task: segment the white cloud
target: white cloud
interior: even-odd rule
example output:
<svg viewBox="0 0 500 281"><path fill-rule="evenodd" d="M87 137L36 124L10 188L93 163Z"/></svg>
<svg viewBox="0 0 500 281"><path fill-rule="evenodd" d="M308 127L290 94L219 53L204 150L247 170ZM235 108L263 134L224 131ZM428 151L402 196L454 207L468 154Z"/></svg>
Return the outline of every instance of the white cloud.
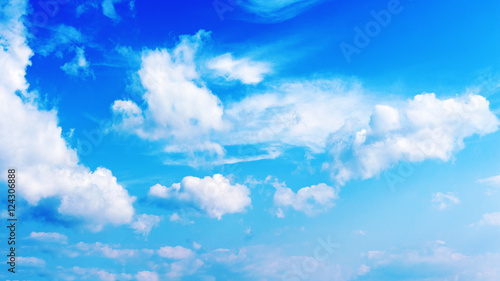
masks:
<svg viewBox="0 0 500 281"><path fill-rule="evenodd" d="M102 5L101 4L102 8L103 14L107 17L115 21L119 21L121 19L120 18L116 12L114 4L117 3L124 1L122 0L103 0Z"/></svg>
<svg viewBox="0 0 500 281"><path fill-rule="evenodd" d="M51 35L50 39L37 49L36 50L40 55L47 56L54 52L60 57L62 57L62 52L68 49L70 50L74 49L75 45L80 44L85 42L86 40L85 36L78 30L74 27L62 24L51 30L52 35Z"/></svg>
<svg viewBox="0 0 500 281"><path fill-rule="evenodd" d="M173 259L184 259L192 257L195 254L190 249L184 248L180 246L173 247L167 246L160 248L157 252L159 256L166 258Z"/></svg>
<svg viewBox="0 0 500 281"><path fill-rule="evenodd" d="M179 183L175 183L170 187L162 186L158 184L150 188L149 193L150 196L168 199L174 199L183 202L193 202L202 210L207 213L210 217L220 219L225 214L237 213L244 212L246 208L250 206L251 202L250 196L250 190L244 185L236 184L232 185L228 179L219 174L215 174L212 178L208 176L202 179L190 176L186 177Z"/></svg>
<svg viewBox="0 0 500 281"><path fill-rule="evenodd" d="M281 249L265 245L258 245L256 246L245 247L235 251L224 249L220 249L214 250L203 255L203 259L208 262L216 262L227 266L229 265L236 271L245 273L248 279L255 280L329 280L343 281L352 280L353 274L352 270L344 268L337 264L332 263L330 259L318 258L311 256L288 256L283 254Z"/></svg>
<svg viewBox="0 0 500 281"><path fill-rule="evenodd" d="M364 264L362 264L359 268L357 273L359 276L363 276L369 273L370 271L370 267Z"/></svg>
<svg viewBox="0 0 500 281"><path fill-rule="evenodd" d="M272 184L276 189L274 196L274 202L275 206L284 207L292 206L296 211L301 211L309 215L324 211L334 206L334 200L338 199L338 190L323 183L302 188L295 193L283 183L277 181ZM280 213L278 212L278 218Z"/></svg>
<svg viewBox="0 0 500 281"><path fill-rule="evenodd" d="M2 64L0 71L0 169L5 170L9 167L23 167L18 172L24 183L18 190L19 194L32 205L36 205L43 198L55 197L61 200L58 211L62 214L83 218L96 230L109 223L116 224L125 224L130 222L134 214L133 202L135 198L130 196L108 169L100 167L93 172L81 164L74 149L70 148L65 140L61 135L62 130L58 125L57 114L56 110L47 111L42 109L35 99L26 100L17 95L16 91L20 92L22 96L29 97L34 95L27 92L28 84L24 77L27 66L31 64L30 59L32 52L26 44L25 32L21 19L26 7L24 2L17 2L3 6L4 12L10 19L3 22L0 27L0 35L3 39L4 47L0 49L0 60Z"/></svg>
<svg viewBox="0 0 500 281"><path fill-rule="evenodd" d="M93 268L83 268L76 266L72 268L71 267L71 271L78 275L80 275L83 279L87 279L91 278L94 280L110 281L123 280L130 280L130 276L127 274L120 274L120 278L117 278L117 275L106 271L101 269Z"/></svg>
<svg viewBox="0 0 500 281"><path fill-rule="evenodd" d="M147 140L168 143L164 150L168 153L182 152L191 154L200 151L213 153L207 158L218 156L214 163L231 163L277 158L281 153L280 148L287 145L306 147L317 153L326 151L329 135L337 132L348 124L354 128L368 124L371 110L370 99L365 96L359 84L346 82L338 79L301 82L283 83L272 88L269 92L251 95L239 101L231 102L223 106L220 101L206 86L197 69L205 65L194 57L210 34L202 30L192 36L182 36L179 44L174 49L147 50L142 53L142 65L139 71L140 81L146 93L143 97L146 107L142 108L130 100L118 100L112 106L115 119L115 128L124 130ZM214 67L230 71L228 79L244 79L247 83L260 81L256 73L262 73L265 63L257 64L246 58L236 60L227 54L217 58L208 64ZM259 151L250 156L221 158L226 153L222 146L264 144L264 155ZM189 165L200 165L198 158Z"/></svg>
<svg viewBox="0 0 500 281"><path fill-rule="evenodd" d="M278 208L276 212L276 217L279 218L285 218L285 216L284 211L280 208Z"/></svg>
<svg viewBox="0 0 500 281"><path fill-rule="evenodd" d="M285 0L277 1L255 0L251 0L247 1L242 1L241 4L246 10L260 17L262 21L278 22L287 20L296 16L307 9L313 5L322 1L323 0Z"/></svg>
<svg viewBox="0 0 500 281"><path fill-rule="evenodd" d="M73 60L64 64L61 68L66 74L74 76L80 76L82 77L93 76L93 72L90 68L90 64L87 61L85 57L85 52L84 48L77 47L75 50L75 56Z"/></svg>
<svg viewBox="0 0 500 281"><path fill-rule="evenodd" d="M148 116L144 124L136 122L136 127L131 129L141 137L150 140L171 140L165 150L172 152L184 152L191 151L193 147L197 150L209 150L223 155L223 149L219 145L212 143L206 138L206 134L214 130L220 130L225 127L222 120L223 108L219 99L200 81L194 60L195 53L210 34L202 30L193 36L182 36L180 42L174 49L148 50L144 51L142 57L142 66L139 72L140 80L146 91L143 98L147 105L143 115ZM135 104L128 102L127 106L118 107L117 103L113 106L115 118L122 119L127 123L130 115L134 116L135 120L141 116Z"/></svg>
<svg viewBox="0 0 500 281"><path fill-rule="evenodd" d="M438 193L433 193L432 198L432 202L438 203L438 208L441 209L445 209L450 206L454 204L458 204L461 202L459 198L455 195L457 194L451 193L449 192L445 194L441 192L436 192Z"/></svg>
<svg viewBox="0 0 500 281"><path fill-rule="evenodd" d="M174 262L170 264L169 272L167 273L167 277L172 278L178 278L187 275L191 275L198 271L198 269L204 265L204 262L200 259L193 259L191 260L183 260L176 262Z"/></svg>
<svg viewBox="0 0 500 281"><path fill-rule="evenodd" d="M479 183L481 183L489 185L495 187L500 187L500 175L496 176L495 176L483 179L478 180Z"/></svg>
<svg viewBox="0 0 500 281"><path fill-rule="evenodd" d="M142 125L144 121L142 111L133 101L127 100L116 100L112 106L113 112L121 117L119 125L122 126L122 129L131 129L136 128Z"/></svg>
<svg viewBox="0 0 500 281"><path fill-rule="evenodd" d="M376 98L358 83L337 79L300 82L285 82L274 86L263 93L252 94L242 99L222 105L218 98L207 88L198 71L203 65L194 57L209 34L200 30L195 36L182 36L178 45L172 49L150 50L144 51L139 76L146 93L143 97L147 108L142 108L131 101L118 101L113 105L117 128L121 128L144 139L166 143L165 153L181 153L211 152L184 164L195 166L208 162L215 164L272 159L281 155L285 147L293 146L309 148L313 153L321 153L329 149L335 161L324 166L331 169L333 177L341 184L353 178L371 178L403 161L417 162L430 159L450 160L454 153L464 148L463 140L473 135L484 135L497 130L499 121L490 110L488 101L481 96L473 94L442 100L431 94L416 95L412 100L387 104L377 104ZM209 67L225 71L228 79L246 76L235 70L250 59L234 59L229 53L216 58L209 63ZM261 144L250 154L236 157L226 156L225 146L243 146ZM175 164L180 162L166 160L166 164ZM248 83L260 79L247 79Z"/></svg>
<svg viewBox="0 0 500 281"><path fill-rule="evenodd" d="M31 232L28 238L43 241L55 242L60 243L66 244L68 239L67 236L59 233L51 232Z"/></svg>
<svg viewBox="0 0 500 281"><path fill-rule="evenodd" d="M173 213L169 218L170 221L174 222L181 221L181 219L179 215L177 214L179 213ZM158 184L153 187L159 187L161 188L161 185L158 185ZM152 195L154 195L154 193L156 192L149 193ZM151 187L152 190L154 188L152 187ZM162 197L162 196L158 196L160 197ZM156 196L157 196L159 195L155 195Z"/></svg>
<svg viewBox="0 0 500 281"><path fill-rule="evenodd" d="M496 281L500 275L500 270L497 265L500 261L500 254L494 254L474 255L468 256L463 254L448 246L442 241L434 241L420 249L395 252L377 256L371 260L370 272L377 276L378 270L385 273L390 272L395 268L399 273L401 268L405 268L407 272L419 272L420 276L434 277L439 276L439 278L425 278L425 280L475 280ZM399 276L403 279L410 279L415 277L411 273L408 275Z"/></svg>
<svg viewBox="0 0 500 281"><path fill-rule="evenodd" d="M135 221L131 223L131 228L135 230L135 232L143 235L147 237L154 226L155 228L159 223L161 219L159 216L143 214L136 217Z"/></svg>
<svg viewBox="0 0 500 281"><path fill-rule="evenodd" d="M91 244L86 243L82 242L76 243L76 248L81 251L86 255L96 255L101 256L112 259L122 259L134 257L138 255L140 251L133 249L115 249L109 245L98 242Z"/></svg>
<svg viewBox="0 0 500 281"><path fill-rule="evenodd" d="M138 272L135 277L138 281L160 281L159 276L156 272L146 271L140 271L142 272Z"/></svg>
<svg viewBox="0 0 500 281"><path fill-rule="evenodd" d="M227 80L239 80L245 84L258 84L263 80L263 76L271 71L268 64L260 62L251 61L250 59L246 58L238 59L234 59L230 52L225 54L217 57L208 62L208 68L214 70L217 75L223 77Z"/></svg>
<svg viewBox="0 0 500 281"><path fill-rule="evenodd" d="M197 250L198 250L202 248L202 246L196 242L193 242L193 248Z"/></svg>
<svg viewBox="0 0 500 281"><path fill-rule="evenodd" d="M479 225L487 225L496 226L500 226L500 212L496 212L492 213L487 213L483 215L483 219L479 222Z"/></svg>
<svg viewBox="0 0 500 281"><path fill-rule="evenodd" d="M16 260L19 264L19 266L27 267L28 266L41 267L45 266L45 261L42 259L41 259L34 257L24 257L20 256L22 257L17 257Z"/></svg>
<svg viewBox="0 0 500 281"><path fill-rule="evenodd" d="M288 145L308 148L315 153L324 152L328 144L329 137L333 134L344 134L341 129L347 127L358 128L368 123L371 110L370 98L364 96L362 88L357 83L348 83L338 80L319 80L303 82L286 83L276 87L269 93L251 95L238 102L227 104L224 117L233 124L231 131L217 137L223 145L259 144Z"/></svg>
<svg viewBox="0 0 500 281"><path fill-rule="evenodd" d="M383 106L376 107L371 119L370 126L358 131L350 141L340 140L334 143L331 153L335 160L331 165L333 175L338 182L342 184L353 178L367 179L377 175L401 161L418 162L428 159L450 160L454 153L464 148L463 140L473 135L484 135L496 131L500 122L489 109L489 102L482 96L471 94L460 97L443 100L437 99L435 94L421 94L403 104L398 108Z"/></svg>

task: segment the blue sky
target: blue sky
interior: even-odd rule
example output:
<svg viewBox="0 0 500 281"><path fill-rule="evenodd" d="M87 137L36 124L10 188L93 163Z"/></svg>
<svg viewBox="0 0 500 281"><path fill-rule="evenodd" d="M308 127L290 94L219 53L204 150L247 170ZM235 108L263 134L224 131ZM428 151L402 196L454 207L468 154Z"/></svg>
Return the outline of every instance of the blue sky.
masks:
<svg viewBox="0 0 500 281"><path fill-rule="evenodd" d="M26 280L437 280L500 280L500 240L500 175L499 156L500 75L498 18L500 2L434 1L419 0L355 1L330 0L158 1L98 0L86 1L4 1L0 6L0 170L17 169L17 272L13 276L4 265L0 278ZM1 219L7 222L7 200L1 200ZM6 175L0 184L7 189Z"/></svg>

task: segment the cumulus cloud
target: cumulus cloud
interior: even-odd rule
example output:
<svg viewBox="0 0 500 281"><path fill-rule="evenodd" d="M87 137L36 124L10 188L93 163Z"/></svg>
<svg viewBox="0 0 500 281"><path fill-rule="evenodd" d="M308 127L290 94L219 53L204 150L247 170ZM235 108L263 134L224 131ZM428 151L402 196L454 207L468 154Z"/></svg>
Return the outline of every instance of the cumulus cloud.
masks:
<svg viewBox="0 0 500 281"><path fill-rule="evenodd" d="M131 223L130 227L136 231L134 232L141 234L145 237L147 237L152 229L158 225L161 219L159 216L143 214L138 216L137 216L135 220Z"/></svg>
<svg viewBox="0 0 500 281"><path fill-rule="evenodd" d="M180 246L170 247L171 246L167 246L160 248L157 252L159 256L166 258L173 259L184 259L192 257L195 254L190 249L184 248Z"/></svg>
<svg viewBox="0 0 500 281"><path fill-rule="evenodd" d="M217 57L208 62L208 68L214 70L215 74L223 77L227 80L239 80L245 84L258 84L263 80L263 76L271 71L269 67L266 63L252 61L248 58L236 59L233 58L232 54L228 53Z"/></svg>
<svg viewBox="0 0 500 281"><path fill-rule="evenodd" d="M142 122L135 122L142 118L137 106L129 101L125 106L125 101L118 101L113 106L115 117L130 125L130 116L134 116L134 129L140 137L152 140L174 140L173 144L164 149L171 152L183 152L190 151L193 147L197 150L209 150L221 155L224 151L220 145L211 143L205 136L213 130L220 130L225 127L222 120L223 108L221 102L209 89L200 82L194 59L195 53L210 34L202 30L193 36L182 36L179 44L173 49L147 50L143 52L141 69L139 71L140 80L146 91L143 98L147 105L143 115L148 116L146 125L140 126ZM196 143L190 143L194 138Z"/></svg>
<svg viewBox="0 0 500 281"><path fill-rule="evenodd" d="M135 277L138 281L160 281L159 276L156 272L148 271L141 271L136 274Z"/></svg>
<svg viewBox="0 0 500 281"><path fill-rule="evenodd" d="M456 194L449 192L445 194L441 192L436 192L438 193L433 193L432 198L432 202L437 203L439 209L445 209L449 207L454 204L458 204L460 203L460 199L456 196Z"/></svg>
<svg viewBox="0 0 500 281"><path fill-rule="evenodd" d="M1 23L0 35L3 39L3 47L0 51L0 60L3 66L0 70L0 132L0 169L6 170L12 167L22 167L18 172L24 183L18 190L19 194L32 205L37 205L42 198L57 197L61 203L58 209L60 213L85 219L94 230L100 230L104 224L125 224L130 222L134 214L133 202L135 198L130 196L108 169L100 167L93 171L79 163L76 151L70 147L61 134L62 130L58 123L56 110L44 111L34 99L22 98L35 95L27 92L28 85L25 79L25 71L30 62L32 52L26 44L25 33L21 18L25 11L25 3L21 1L4 6L1 12L4 18L11 19Z"/></svg>
<svg viewBox="0 0 500 281"><path fill-rule="evenodd" d="M334 200L338 199L338 190L323 183L302 188L297 191L297 193L293 192L290 188L286 187L285 183L281 183L277 182L271 183L276 189L274 196L274 205L280 207L291 207L296 210L303 212L309 215L312 215L319 212L324 211L334 206ZM278 212L278 217L284 216L280 208Z"/></svg>
<svg viewBox="0 0 500 281"><path fill-rule="evenodd" d="M68 239L67 236L59 233L53 232L31 232L28 238L42 241L53 242L61 243L66 244Z"/></svg>
<svg viewBox="0 0 500 281"><path fill-rule="evenodd" d="M376 176L402 161L417 162L429 159L450 160L454 153L464 148L464 139L473 135L484 135L496 131L500 122L489 109L489 103L483 96L472 94L443 100L436 98L435 94L426 93L417 96L396 108L385 106L377 106L371 117L371 122L367 127L357 131L349 140L341 139L335 141L331 152L334 160L330 167L336 180L342 184L353 178L367 179Z"/></svg>
<svg viewBox="0 0 500 281"><path fill-rule="evenodd" d="M230 180L219 174L216 174L212 177L199 178L190 176L186 177L179 183L174 183L171 187L167 187L157 184L151 187L149 191L149 196L167 199L173 199L180 202L193 203L201 210L211 217L220 219L224 214L239 213L244 212L251 204L250 191L245 185L237 184L231 184Z"/></svg>

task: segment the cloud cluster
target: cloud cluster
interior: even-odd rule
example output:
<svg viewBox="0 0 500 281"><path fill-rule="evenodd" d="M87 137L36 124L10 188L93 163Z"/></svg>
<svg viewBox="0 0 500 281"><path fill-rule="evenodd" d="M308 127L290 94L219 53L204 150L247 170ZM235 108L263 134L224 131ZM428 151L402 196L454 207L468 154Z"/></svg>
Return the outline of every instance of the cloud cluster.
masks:
<svg viewBox="0 0 500 281"><path fill-rule="evenodd" d="M7 4L0 12L3 19L0 30L3 46L0 50L0 60L2 64L0 71L0 145L0 169L17 168L18 176L23 179L23 184L18 187L19 194L31 204L35 205L44 198L54 197L60 200L59 212L65 214L85 219L94 230L99 230L104 224L125 224L130 222L134 214L133 202L135 198L130 196L108 169L101 167L93 171L79 163L76 151L70 147L62 136L62 130L58 123L56 110L45 111L36 101L36 95L27 92L28 84L24 77L26 68L30 63L32 52L26 43L25 32L21 19L26 8L24 1Z"/></svg>
<svg viewBox="0 0 500 281"><path fill-rule="evenodd" d="M353 178L367 179L378 175L402 161L413 162L419 162L429 159L450 160L454 153L464 148L464 139L473 135L483 135L494 132L498 129L499 121L495 115L489 110L489 102L482 96L473 94L442 100L436 98L435 94L428 93L415 96L412 100L409 100L398 108L387 106L376 106L370 120L370 124L364 128L355 132L349 139L334 140L331 152L334 161L330 166L334 178L342 184Z"/></svg>
<svg viewBox="0 0 500 281"><path fill-rule="evenodd" d="M219 174L216 174L212 177L199 178L190 176L184 178L180 183L176 183L169 187L167 187L157 184L151 187L149 191L149 196L167 199L172 199L186 203L191 203L211 217L221 219L224 214L239 213L244 212L251 204L250 191L246 186L239 184L231 184L230 180Z"/></svg>

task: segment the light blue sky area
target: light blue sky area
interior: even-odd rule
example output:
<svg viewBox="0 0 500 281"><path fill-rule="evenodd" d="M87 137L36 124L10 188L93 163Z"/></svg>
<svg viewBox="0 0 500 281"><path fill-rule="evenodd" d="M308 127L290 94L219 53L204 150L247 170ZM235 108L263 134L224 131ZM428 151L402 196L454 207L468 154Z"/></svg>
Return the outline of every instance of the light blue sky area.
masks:
<svg viewBox="0 0 500 281"><path fill-rule="evenodd" d="M11 275L4 263L0 278L22 280L379 280L500 280L500 164L499 128L500 100L500 32L497 27L500 2L436 1L419 0L349 1L332 0L240 1L131 1L127 0L43 1L12 1L0 4L0 171L17 168L17 274ZM2 221L8 217L6 198L0 205ZM0 254L8 254L4 244ZM1 187L7 188L5 176Z"/></svg>

